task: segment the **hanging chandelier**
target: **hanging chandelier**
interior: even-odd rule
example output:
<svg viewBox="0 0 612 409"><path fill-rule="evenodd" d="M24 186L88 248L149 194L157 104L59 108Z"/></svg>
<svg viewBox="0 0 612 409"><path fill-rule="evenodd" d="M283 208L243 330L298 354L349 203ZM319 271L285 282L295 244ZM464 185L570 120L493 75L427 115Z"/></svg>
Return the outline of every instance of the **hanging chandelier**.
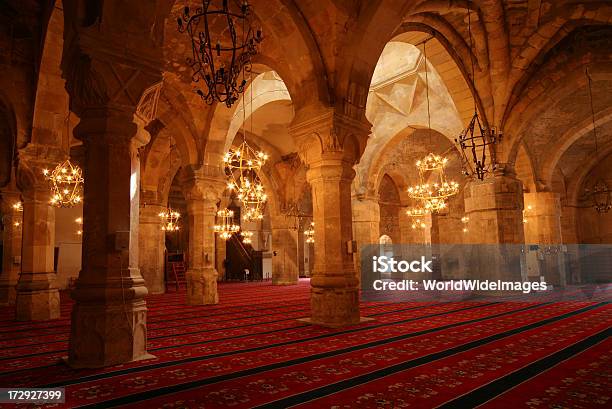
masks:
<svg viewBox="0 0 612 409"><path fill-rule="evenodd" d="M315 231L314 229L315 223L311 221L310 226L306 231L305 229L304 234L306 238L306 243L314 243L315 241L314 237Z"/></svg>
<svg viewBox="0 0 612 409"><path fill-rule="evenodd" d="M23 211L23 205L21 201L17 201L19 202L15 202L12 206L13 210L18 213L22 213ZM13 226L16 228L20 228L21 226L21 216L20 214L17 218L19 219L13 222Z"/></svg>
<svg viewBox="0 0 612 409"><path fill-rule="evenodd" d="M234 223L234 212L226 208L217 212L217 216L220 223L213 227L215 233L219 234L219 235L223 240L227 240L231 238L233 234L238 232L240 230L240 226Z"/></svg>
<svg viewBox="0 0 612 409"><path fill-rule="evenodd" d="M461 222L464 226L462 230L464 234L468 232L468 228L467 226L469 222L470 219L469 216L464 216L461 218Z"/></svg>
<svg viewBox="0 0 612 409"><path fill-rule="evenodd" d="M444 169L449 159L433 153L430 153L415 163L419 174L419 184L408 188L408 195L421 203L423 211L429 213L438 212L446 207L446 200L450 197L458 193L459 189L458 183L446 180ZM431 121L427 62L426 41L423 44L423 55L425 70L426 94L428 122L428 131L431 139ZM431 183L426 183L426 177L430 174L437 174L437 180Z"/></svg>
<svg viewBox="0 0 612 409"><path fill-rule="evenodd" d="M263 39L261 29L254 31L250 23L251 8L246 0L202 0L202 6L192 11L189 7L184 7L182 15L177 20L179 32L188 34L192 47L192 56L186 60L193 70L192 81L198 85L202 80L205 86L196 88L197 94L209 105L215 102L225 103L227 107L231 107L245 89L246 83L244 72L251 72L252 57L258 53L258 46ZM238 79L242 73L242 80Z"/></svg>
<svg viewBox="0 0 612 409"><path fill-rule="evenodd" d="M597 180L591 189L585 189L585 193L591 200L593 208L600 214L607 213L612 207L612 192L605 182L602 180ZM593 132L595 149L594 156L596 159L598 156L598 146L596 125L592 91L592 79L587 67L585 72L586 74L589 94L590 106L592 116Z"/></svg>
<svg viewBox="0 0 612 409"><path fill-rule="evenodd" d="M423 218L431 213L431 211L421 206L418 206L410 208L405 212L408 216L414 219L410 227L413 229L421 228L419 229L425 229L427 225L422 219Z"/></svg>
<svg viewBox="0 0 612 409"><path fill-rule="evenodd" d="M591 189L586 189L587 196L590 196L592 202L592 206L598 213L602 214L607 212L612 209L612 192L604 181L600 179L601 180L596 181Z"/></svg>
<svg viewBox="0 0 612 409"><path fill-rule="evenodd" d="M157 215L161 218L161 230L168 232L175 232L181 230L178 222L181 216L181 214L170 207L167 207Z"/></svg>
<svg viewBox="0 0 612 409"><path fill-rule="evenodd" d="M82 174L81 168L71 163L69 159L60 164L52 171L44 168L43 173L49 182L51 191L50 204L56 207L72 207L82 202L82 189L84 181Z"/></svg>
<svg viewBox="0 0 612 409"><path fill-rule="evenodd" d="M264 208L267 198L264 188L258 173L267 160L269 155L261 151L255 151L244 139L242 144L226 153L223 159L225 172L228 178L228 189L235 192L238 199L244 206L243 220L248 221L257 221L263 219Z"/></svg>
<svg viewBox="0 0 612 409"><path fill-rule="evenodd" d="M261 204L245 205L242 215L242 219L247 222L255 222L263 220L264 208L264 203Z"/></svg>
<svg viewBox="0 0 612 409"><path fill-rule="evenodd" d="M495 169L496 165L494 161L487 158L487 152L490 148L489 147L501 139L501 134L498 135L495 131L484 127L480 119L476 110L468 126L454 141L458 146L462 156L464 171L464 175L476 178L480 180L484 180L486 174Z"/></svg>
<svg viewBox="0 0 612 409"><path fill-rule="evenodd" d="M82 217L79 217L75 219L75 222L78 226L78 230L77 228L76 234L79 236L81 236L83 232L82 229L83 221Z"/></svg>
<svg viewBox="0 0 612 409"><path fill-rule="evenodd" d="M464 175L483 180L485 175L496 168L494 157L490 158L487 157L487 151L490 150L493 156L494 152L491 148L498 140L501 140L502 134L497 132L493 129L484 126L478 114L476 100L474 97L474 114L468 125L455 140L463 159ZM468 33L470 45L469 49L471 54L473 49L471 26L471 5L468 0ZM472 81L475 81L475 76L474 61L470 54Z"/></svg>
<svg viewBox="0 0 612 409"><path fill-rule="evenodd" d="M459 191L459 184L453 181L447 181L445 176L444 167L433 169L432 173L437 174L437 181L430 183L425 183L426 174L426 170L421 170L424 168L417 166L419 169L419 176L420 184L408 188L408 192L409 196L422 202L424 212L432 213L446 208L446 200L452 196L456 195Z"/></svg>
<svg viewBox="0 0 612 409"><path fill-rule="evenodd" d="M245 244L252 244L253 231L242 231L240 234L242 238L242 243Z"/></svg>
<svg viewBox="0 0 612 409"><path fill-rule="evenodd" d="M169 204L169 197L168 199L168 204L158 215L161 220L161 230L167 232L175 232L180 230L179 221L181 214L177 211L171 208ZM172 154L175 147L172 143L172 137L170 137L169 144L169 161L168 168L170 172L172 165Z"/></svg>
<svg viewBox="0 0 612 409"><path fill-rule="evenodd" d="M415 219L417 220L414 220L411 226L411 228L415 230L418 229L422 229L422 230L426 229L427 225L424 221L420 219Z"/></svg>

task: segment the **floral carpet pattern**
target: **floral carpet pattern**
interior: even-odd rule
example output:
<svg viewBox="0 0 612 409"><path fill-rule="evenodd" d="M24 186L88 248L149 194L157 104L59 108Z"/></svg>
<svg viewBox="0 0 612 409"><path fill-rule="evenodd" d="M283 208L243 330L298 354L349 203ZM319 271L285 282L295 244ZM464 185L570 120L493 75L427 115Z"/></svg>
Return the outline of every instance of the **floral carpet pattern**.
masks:
<svg viewBox="0 0 612 409"><path fill-rule="evenodd" d="M44 322L15 323L11 308L0 308L0 387L65 387L66 403L46 407L223 408L428 408L439 407L607 408L611 406L612 374L612 309L605 294L591 301L543 302L536 301L496 302L486 301L428 302L362 302L361 314L373 320L350 327L331 329L308 325L296 320L309 315L309 280L301 280L298 285L276 287L266 283L221 283L218 306L185 306L183 292L148 297L148 350L155 358L102 369L73 370L60 360L67 355L71 302L67 297L62 298L62 319Z"/></svg>

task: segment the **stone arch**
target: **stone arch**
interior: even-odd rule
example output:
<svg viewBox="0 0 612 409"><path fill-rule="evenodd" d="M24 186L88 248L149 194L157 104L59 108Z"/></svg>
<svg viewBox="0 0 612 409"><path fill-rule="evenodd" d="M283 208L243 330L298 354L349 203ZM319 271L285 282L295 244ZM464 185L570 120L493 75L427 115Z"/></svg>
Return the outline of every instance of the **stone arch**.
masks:
<svg viewBox="0 0 612 409"><path fill-rule="evenodd" d="M462 119L442 77L435 69L431 61L425 61L422 51L409 43L415 37L404 37L402 42L390 42L379 58L381 61L392 57L398 47L404 57L410 52L419 53L410 72L404 72L397 76L392 70L390 80L380 73L387 66L391 66L388 61L381 68L377 67L373 75L371 89L366 110L367 119L373 124L372 133L359 163L356 167L357 177L353 185L356 194L366 194L375 190L378 184L370 178L378 172L377 164L388 146L393 146L417 129L428 127L427 115L425 77L423 66L427 65L428 70L429 94L432 116L432 133L445 136L452 143L463 127ZM400 88L396 91L396 84L412 88L413 93L410 102L406 98L406 92ZM385 87L391 87L391 92L397 92L398 106L393 105L393 94L385 94ZM415 79L413 84L402 84L413 75ZM412 62L403 60L402 64L408 67ZM442 46L438 45L437 53L444 52ZM469 115L464 110L464 116L471 116L472 110L468 108ZM469 93L467 86L462 91ZM455 77L460 74L455 70ZM464 79L458 79L465 84ZM401 79L403 75L408 79ZM401 36L396 38L402 40Z"/></svg>
<svg viewBox="0 0 612 409"><path fill-rule="evenodd" d="M244 116L244 120L248 121L251 112L255 113L258 109L268 104L278 101L293 101L285 83L275 71L271 71L268 67L257 65L256 69L261 70L261 74L255 76L245 90L245 109L241 100L230 109L218 103L213 111L204 153L204 164L220 163L222 156L229 148L242 125L241 112ZM250 105L251 93L253 101L253 111ZM245 112L249 112L248 117Z"/></svg>
<svg viewBox="0 0 612 409"><path fill-rule="evenodd" d="M352 47L349 47L349 55L358 55L359 57L343 66L338 79L338 95L346 95L344 111L357 111L364 108L367 95L367 85L370 81L377 62L374 57L365 60L364 55L379 56L386 44L396 35L410 31L418 31L428 33L438 39L456 63L464 78L469 79L463 61L476 61L478 74L482 79L478 84L486 94L490 89L489 83L480 71L482 67L489 67L489 60L483 61L485 53L481 52L473 56L466 42L452 25L439 17L439 13L453 9L467 9L467 2L440 2L432 1L419 4L384 0L367 6L360 14L355 30L355 36ZM480 42L480 49L486 51L487 47L484 29L474 32L477 50ZM474 91L471 81L467 81L471 88L480 108L492 104L490 98L486 100L486 104L481 104L479 93ZM499 12L498 8L489 12L478 9L479 14L495 15ZM481 109L481 113L486 120L485 110ZM480 24L480 18L475 22Z"/></svg>
<svg viewBox="0 0 612 409"><path fill-rule="evenodd" d="M513 106L517 102L531 78L535 75L545 59L546 54L553 49L568 35L577 28L589 25L608 24L608 16L612 11L612 7L604 1L587 4L581 4L575 8L560 5L553 14L555 18L542 24L538 28L525 43L524 47L519 50L512 62L512 68L508 82L508 88L511 92L502 121L502 126L511 114Z"/></svg>
<svg viewBox="0 0 612 409"><path fill-rule="evenodd" d="M610 29L606 28L583 27L581 31L575 31L560 41L543 57L547 62L539 66L537 71L533 71L525 85L521 87L521 93L514 96L504 122L505 136L499 158L501 163L515 163L521 139L532 135L526 131L537 122L536 118L547 112L551 108L562 102L564 98L570 98L572 94L586 89L585 67L588 66L594 81L607 81L612 70L612 62L605 50L609 48L604 38ZM536 166L537 175L540 179L540 166ZM584 111L588 102L585 96Z"/></svg>
<svg viewBox="0 0 612 409"><path fill-rule="evenodd" d="M65 121L70 114L69 105L69 96L64 87L65 82L62 76L61 63L64 46L64 12L62 7L53 7L47 23L41 57L33 109L31 143L38 143L58 147L67 155L72 145L79 144L72 135L72 128L66 132Z"/></svg>
<svg viewBox="0 0 612 409"><path fill-rule="evenodd" d="M286 0L255 0L250 2L254 16L253 24L260 24L263 30L264 36L260 51L255 59L256 63L267 65L281 74L292 93L295 104L300 107L319 104L328 105L330 100L324 64L316 42L309 26L294 3ZM170 3L171 8L164 17L179 15L183 6L181 2L174 1ZM171 39L176 28L176 18L168 18L166 30L166 37ZM286 46L286 42L289 37L292 42L291 48Z"/></svg>
<svg viewBox="0 0 612 409"><path fill-rule="evenodd" d="M190 165L197 165L200 161L200 150L198 144L197 131L190 115L190 111L185 102L173 97L169 87L164 86L158 110L155 128L157 128L145 150L144 158L141 163L141 186L143 191L158 191L157 200L165 204L170 187L170 183L179 167ZM165 169L169 162L169 155L170 137L176 145L176 151L173 155L175 160L170 164L170 170Z"/></svg>

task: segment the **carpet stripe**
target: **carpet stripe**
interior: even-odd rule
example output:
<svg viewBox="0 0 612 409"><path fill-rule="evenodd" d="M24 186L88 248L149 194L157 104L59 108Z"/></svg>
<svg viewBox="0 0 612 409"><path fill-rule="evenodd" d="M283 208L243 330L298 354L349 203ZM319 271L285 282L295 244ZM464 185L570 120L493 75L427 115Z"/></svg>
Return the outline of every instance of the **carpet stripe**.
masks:
<svg viewBox="0 0 612 409"><path fill-rule="evenodd" d="M77 406L83 408L104 408L130 404L166 395L200 387L219 382L235 379L289 366L310 362L316 360L335 356L364 349L383 345L394 342L441 331L447 329L476 323L497 318L540 307L546 304L538 304L518 309L480 318L442 326L374 341L349 347L285 361L212 377L165 387L158 389L154 389L105 401L99 402L93 405L89 405ZM280 405L273 404L270 408L276 408L287 407L284 405ZM558 317L563 317L568 314L565 314Z"/></svg>
<svg viewBox="0 0 612 409"><path fill-rule="evenodd" d="M326 334L320 335L256 347L220 353L197 357L192 357L174 361L158 363L146 366L137 367L83 377L71 381L54 383L49 384L39 387L61 387L71 385L127 374L178 365L234 355L243 353L256 352L276 347L286 346L297 343L323 339L340 335L368 330L374 329L386 326L395 325L434 317L494 305L497 303L489 303L480 305L461 308L459 309L421 316L385 324L380 324L338 331ZM499 316L507 315L511 313L519 312L521 310L514 310L510 312L503 313ZM544 304L538 304L538 305L526 307L524 310L535 308ZM480 320L493 318L497 316L489 316ZM439 328L434 328L429 331L435 331ZM468 322L462 322L460 326ZM410 337L409 333L406 337Z"/></svg>
<svg viewBox="0 0 612 409"><path fill-rule="evenodd" d="M612 336L612 329L608 328L596 334L590 336L572 345L536 361L522 368L503 377L497 379L490 383L439 406L439 408L450 409L461 409L467 407L474 407L479 406L514 387L532 378L562 362Z"/></svg>
<svg viewBox="0 0 612 409"><path fill-rule="evenodd" d="M299 394L258 406L258 408L284 408L306 403L325 396L331 395L340 391L366 383L387 376L422 365L462 352L472 349L503 338L559 321L600 307L608 303L604 302L589 306L554 317L487 337L480 340L470 342L444 351L431 354L384 368L359 376L347 379Z"/></svg>

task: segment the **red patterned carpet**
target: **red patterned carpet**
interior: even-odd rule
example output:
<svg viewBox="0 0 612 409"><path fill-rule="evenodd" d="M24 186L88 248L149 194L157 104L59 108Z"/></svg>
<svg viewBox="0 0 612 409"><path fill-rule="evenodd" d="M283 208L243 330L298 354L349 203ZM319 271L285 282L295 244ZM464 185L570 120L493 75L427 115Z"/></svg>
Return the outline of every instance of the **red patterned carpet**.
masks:
<svg viewBox="0 0 612 409"><path fill-rule="evenodd" d="M611 338L612 308L603 298L589 302L526 302L362 303L361 314L375 320L348 328L330 329L306 325L295 320L309 315L308 280L296 286L274 287L266 283L220 284L220 305L191 308L183 304L184 293L172 293L148 298L148 351L157 358L98 370L72 370L59 361L66 353L71 303L63 299L62 320L34 323L15 323L11 309L0 309L0 387L66 387L66 407L218 408L285 407L320 408L465 408L480 406L487 408L612 408L612 342Z"/></svg>

